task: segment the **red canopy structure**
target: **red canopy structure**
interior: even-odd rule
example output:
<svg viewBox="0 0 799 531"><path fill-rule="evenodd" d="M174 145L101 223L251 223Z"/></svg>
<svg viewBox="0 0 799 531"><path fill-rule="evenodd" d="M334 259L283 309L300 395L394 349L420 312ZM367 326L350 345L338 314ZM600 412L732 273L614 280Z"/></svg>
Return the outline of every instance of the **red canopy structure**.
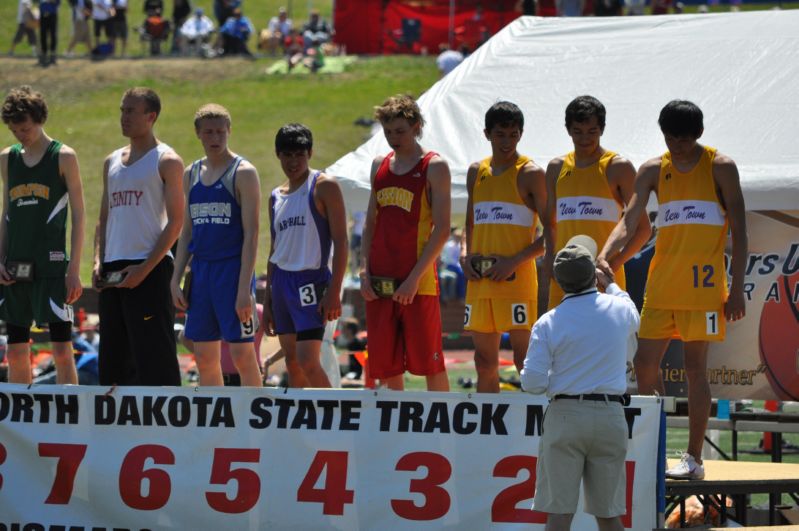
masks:
<svg viewBox="0 0 799 531"><path fill-rule="evenodd" d="M346 47L348 53L369 54L438 52L439 44L446 43L455 49L464 44L473 50L510 22L522 14L517 10L518 0L336 0L334 15L337 43Z"/></svg>

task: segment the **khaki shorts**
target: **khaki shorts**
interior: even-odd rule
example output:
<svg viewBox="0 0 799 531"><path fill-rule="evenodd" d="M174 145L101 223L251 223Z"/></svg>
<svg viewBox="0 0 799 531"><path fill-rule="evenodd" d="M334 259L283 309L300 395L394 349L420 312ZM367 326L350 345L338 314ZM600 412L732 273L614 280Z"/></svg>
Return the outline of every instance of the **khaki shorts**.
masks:
<svg viewBox="0 0 799 531"><path fill-rule="evenodd" d="M507 299L476 299L466 301L464 319L464 330L482 333L495 333L521 329L530 331L536 319L537 307L535 301L521 299L517 300Z"/></svg>
<svg viewBox="0 0 799 531"><path fill-rule="evenodd" d="M707 341L720 342L724 340L726 331L726 321L722 305L717 311L695 310L666 310L643 307L639 332L639 339L680 339L684 341Z"/></svg>
<svg viewBox="0 0 799 531"><path fill-rule="evenodd" d="M559 514L573 514L577 510L580 483L583 482L585 512L601 518L609 518L624 515L626 511L626 483L625 462L628 430L622 405L614 402L561 399L550 402L545 414L537 464L535 494L533 508L537 511Z"/></svg>

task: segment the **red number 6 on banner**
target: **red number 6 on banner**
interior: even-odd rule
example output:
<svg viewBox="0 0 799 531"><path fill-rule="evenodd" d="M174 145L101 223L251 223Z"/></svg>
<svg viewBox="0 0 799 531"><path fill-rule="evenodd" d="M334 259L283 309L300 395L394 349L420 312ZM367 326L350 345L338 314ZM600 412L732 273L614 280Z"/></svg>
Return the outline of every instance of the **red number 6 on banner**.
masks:
<svg viewBox="0 0 799 531"><path fill-rule="evenodd" d="M176 462L174 454L169 448L159 445L141 445L131 449L126 456L121 466L119 477L119 488L122 501L131 508L141 510L156 510L161 508L168 502L171 492L171 482L169 474L164 470L153 468L145 470L144 466L147 459L152 459L154 464L163 465L172 465ZM149 490L147 496L141 493L142 484L143 480L148 480Z"/></svg>

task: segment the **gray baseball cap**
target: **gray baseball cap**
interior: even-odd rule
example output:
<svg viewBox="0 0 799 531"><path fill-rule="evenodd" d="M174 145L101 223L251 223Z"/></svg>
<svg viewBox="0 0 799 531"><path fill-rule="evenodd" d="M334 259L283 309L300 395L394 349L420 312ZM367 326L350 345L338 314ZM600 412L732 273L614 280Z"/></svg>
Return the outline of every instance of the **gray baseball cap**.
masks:
<svg viewBox="0 0 799 531"><path fill-rule="evenodd" d="M586 289L594 285L596 265L597 244L591 237L584 235L576 235L569 240L564 247L556 255L554 261L554 277L565 293L575 293Z"/></svg>

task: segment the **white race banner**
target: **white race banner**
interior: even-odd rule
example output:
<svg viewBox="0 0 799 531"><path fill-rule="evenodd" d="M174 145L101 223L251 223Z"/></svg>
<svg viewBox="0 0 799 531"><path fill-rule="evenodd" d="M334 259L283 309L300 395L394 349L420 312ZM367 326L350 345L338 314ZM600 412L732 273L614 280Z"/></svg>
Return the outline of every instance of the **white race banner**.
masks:
<svg viewBox="0 0 799 531"><path fill-rule="evenodd" d="M4 385L0 385L0 531L60 529L446 529L526 529L543 527L545 515L532 511L536 458L546 399L515 392L496 395L346 390L120 388ZM631 434L627 462L627 513L623 519L626 529L648 529L656 525L656 454L661 406L655 397L634 397L626 412ZM581 513L574 519L576 530L594 525L591 517Z"/></svg>

